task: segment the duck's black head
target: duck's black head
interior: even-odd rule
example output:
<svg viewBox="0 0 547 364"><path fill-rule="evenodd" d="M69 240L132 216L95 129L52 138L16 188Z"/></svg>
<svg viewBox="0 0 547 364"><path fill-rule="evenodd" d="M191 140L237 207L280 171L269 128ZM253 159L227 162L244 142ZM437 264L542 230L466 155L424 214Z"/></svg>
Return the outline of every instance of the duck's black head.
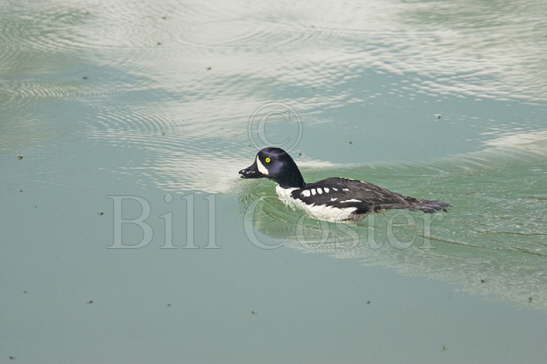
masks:
<svg viewBox="0 0 547 364"><path fill-rule="evenodd" d="M241 178L269 178L277 182L282 187L296 187L300 188L304 186L304 180L296 164L290 155L282 149L273 147L267 147L258 152L252 165L239 171Z"/></svg>

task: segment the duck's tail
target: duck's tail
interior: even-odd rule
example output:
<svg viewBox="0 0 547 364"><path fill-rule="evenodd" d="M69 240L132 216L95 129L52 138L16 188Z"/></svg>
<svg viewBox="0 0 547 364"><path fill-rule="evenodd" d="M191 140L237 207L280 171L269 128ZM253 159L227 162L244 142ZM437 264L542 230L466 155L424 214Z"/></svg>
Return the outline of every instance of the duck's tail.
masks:
<svg viewBox="0 0 547 364"><path fill-rule="evenodd" d="M447 203L441 201L429 200L417 200L414 202L412 202L408 209L413 210L417 210L422 211L425 213L433 213L441 211L447 212L447 210L451 205Z"/></svg>

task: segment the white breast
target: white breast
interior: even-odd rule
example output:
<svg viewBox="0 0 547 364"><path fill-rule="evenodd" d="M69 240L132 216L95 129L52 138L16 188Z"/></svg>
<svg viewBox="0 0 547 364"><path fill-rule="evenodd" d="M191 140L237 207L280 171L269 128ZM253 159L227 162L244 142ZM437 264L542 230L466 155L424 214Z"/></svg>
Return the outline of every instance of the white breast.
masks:
<svg viewBox="0 0 547 364"><path fill-rule="evenodd" d="M339 208L326 205L305 204L302 200L293 198L291 193L298 188L284 188L278 185L276 185L276 191L280 200L286 205L292 208L298 208L303 209L306 213L312 217L322 220L335 222L336 221L340 221L347 220L353 217L352 213L358 208L353 207Z"/></svg>
<svg viewBox="0 0 547 364"><path fill-rule="evenodd" d="M284 188L278 185L276 187L276 193L277 193L280 200L287 205L293 205L295 200L294 200L291 195L293 191L299 189L297 188Z"/></svg>

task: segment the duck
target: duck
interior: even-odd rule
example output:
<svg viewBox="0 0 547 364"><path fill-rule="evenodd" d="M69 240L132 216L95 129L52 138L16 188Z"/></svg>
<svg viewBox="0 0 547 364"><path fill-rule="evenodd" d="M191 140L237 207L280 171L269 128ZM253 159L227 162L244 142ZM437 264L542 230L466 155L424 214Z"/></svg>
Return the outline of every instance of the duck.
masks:
<svg viewBox="0 0 547 364"><path fill-rule="evenodd" d="M313 218L334 222L340 222L352 220L359 220L368 214L394 209L403 209L427 213L446 212L451 205L445 202L433 200L425 200L403 195L374 184L364 181L338 177L331 177L312 183L306 183L297 165L291 156L283 149L276 147L267 147L259 150L250 166L239 171L240 177L246 179L267 178L277 183L276 192L279 198L284 204L293 208L300 208Z"/></svg>

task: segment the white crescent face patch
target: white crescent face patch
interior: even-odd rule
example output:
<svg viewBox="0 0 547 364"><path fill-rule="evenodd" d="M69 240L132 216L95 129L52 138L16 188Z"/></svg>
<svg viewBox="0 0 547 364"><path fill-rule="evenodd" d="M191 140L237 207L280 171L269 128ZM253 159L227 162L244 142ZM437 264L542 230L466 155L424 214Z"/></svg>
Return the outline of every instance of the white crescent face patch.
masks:
<svg viewBox="0 0 547 364"><path fill-rule="evenodd" d="M257 166L260 173L264 175L269 175L268 169L263 165L258 156L257 155L256 160Z"/></svg>

